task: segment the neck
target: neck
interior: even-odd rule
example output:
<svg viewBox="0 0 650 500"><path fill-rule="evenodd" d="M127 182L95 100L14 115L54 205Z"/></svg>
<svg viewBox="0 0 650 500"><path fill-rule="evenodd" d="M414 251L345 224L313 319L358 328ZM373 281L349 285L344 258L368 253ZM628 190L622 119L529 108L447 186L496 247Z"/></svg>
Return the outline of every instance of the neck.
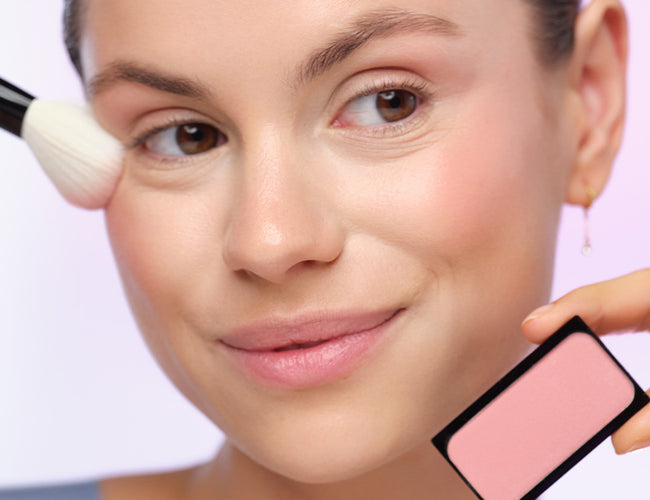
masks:
<svg viewBox="0 0 650 500"><path fill-rule="evenodd" d="M470 500L476 498L430 443L426 442L393 461L360 476L335 483L319 484L302 483L277 474L256 463L227 441L213 460L196 470L190 488L192 500L212 500L220 498L242 499L247 498L258 498L290 500L298 499L321 500L336 498L342 500L363 498L384 499L404 498L417 499L444 498L450 500Z"/></svg>

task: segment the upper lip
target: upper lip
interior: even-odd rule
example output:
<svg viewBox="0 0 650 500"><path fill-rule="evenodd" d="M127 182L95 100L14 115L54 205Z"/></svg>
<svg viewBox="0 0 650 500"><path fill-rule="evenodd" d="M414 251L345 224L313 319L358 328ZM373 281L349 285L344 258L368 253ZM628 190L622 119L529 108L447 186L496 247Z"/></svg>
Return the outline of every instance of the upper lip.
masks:
<svg viewBox="0 0 650 500"><path fill-rule="evenodd" d="M402 309L394 308L368 312L352 312L305 314L288 318L282 318L272 317L250 323L232 330L221 337L220 341L230 347L247 351L270 351L282 349L294 345L318 343L374 329L393 318Z"/></svg>

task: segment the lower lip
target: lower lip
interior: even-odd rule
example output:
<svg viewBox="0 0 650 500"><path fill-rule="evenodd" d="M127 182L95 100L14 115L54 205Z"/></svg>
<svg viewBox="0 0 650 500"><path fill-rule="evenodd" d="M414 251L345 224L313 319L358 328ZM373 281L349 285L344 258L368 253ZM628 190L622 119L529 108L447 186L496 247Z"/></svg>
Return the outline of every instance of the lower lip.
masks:
<svg viewBox="0 0 650 500"><path fill-rule="evenodd" d="M256 379L268 384L291 388L312 387L326 384L345 377L351 373L367 359L375 349L390 326L400 314L396 313L389 319L374 328L332 339L312 347L281 351L249 351L228 347L229 351L244 368L244 370Z"/></svg>

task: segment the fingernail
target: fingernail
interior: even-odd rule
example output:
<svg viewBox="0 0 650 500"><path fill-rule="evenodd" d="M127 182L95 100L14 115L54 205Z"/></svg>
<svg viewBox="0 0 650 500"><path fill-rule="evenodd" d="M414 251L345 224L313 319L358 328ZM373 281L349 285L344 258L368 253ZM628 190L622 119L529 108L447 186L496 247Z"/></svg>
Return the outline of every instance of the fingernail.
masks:
<svg viewBox="0 0 650 500"><path fill-rule="evenodd" d="M543 315L547 313L553 306L553 304L547 304L545 305L540 307L536 309L527 316L522 323L522 325Z"/></svg>
<svg viewBox="0 0 650 500"><path fill-rule="evenodd" d="M633 452L644 448L650 447L650 440L645 440L647 441L642 441L634 444L628 449L625 451L621 454L625 454Z"/></svg>

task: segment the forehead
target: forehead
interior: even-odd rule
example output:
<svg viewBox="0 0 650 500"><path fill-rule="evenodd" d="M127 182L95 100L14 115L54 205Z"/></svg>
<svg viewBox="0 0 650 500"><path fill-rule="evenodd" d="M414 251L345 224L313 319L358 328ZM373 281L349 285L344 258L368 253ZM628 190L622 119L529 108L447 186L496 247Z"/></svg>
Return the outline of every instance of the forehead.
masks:
<svg viewBox="0 0 650 500"><path fill-rule="evenodd" d="M87 0L81 48L84 67L91 70L116 60L145 60L171 66L175 71L185 73L218 66L239 68L251 76L262 61L278 68L288 65L353 26L354 21L369 13L395 10L433 16L457 26L475 44L485 46L488 42L493 50L500 45L506 45L527 32L522 14L524 2L497 0L468 1L450 0L405 0L397 4L389 0L298 0L282 1L240 0L236 1L192 0Z"/></svg>

